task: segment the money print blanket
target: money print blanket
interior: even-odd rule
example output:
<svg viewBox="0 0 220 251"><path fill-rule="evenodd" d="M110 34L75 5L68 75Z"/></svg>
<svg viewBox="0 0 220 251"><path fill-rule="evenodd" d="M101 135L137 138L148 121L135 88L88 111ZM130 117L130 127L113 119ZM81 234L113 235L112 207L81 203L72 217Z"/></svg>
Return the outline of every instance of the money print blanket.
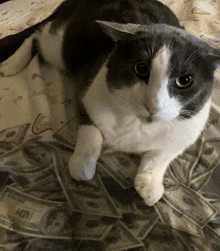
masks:
<svg viewBox="0 0 220 251"><path fill-rule="evenodd" d="M6 251L94 251L110 250L141 251L199 251L203 250L212 251L220 251L220 125L219 78L217 73L213 95L213 107L205 130L197 142L174 161L168 169L164 180L165 192L162 199L152 207L146 206L133 188L133 180L139 161L137 156L120 153L102 153L95 178L86 182L76 182L68 174L67 163L74 149L78 126L73 96L74 90L69 78L52 67L40 64L36 55L28 66L16 76L0 78L0 250ZM163 0L178 16L182 25L192 33L207 40L215 46L220 48L220 3L215 0L192 1L182 0ZM62 0L15 0L6 2L0 5L0 38L21 31L47 17Z"/></svg>

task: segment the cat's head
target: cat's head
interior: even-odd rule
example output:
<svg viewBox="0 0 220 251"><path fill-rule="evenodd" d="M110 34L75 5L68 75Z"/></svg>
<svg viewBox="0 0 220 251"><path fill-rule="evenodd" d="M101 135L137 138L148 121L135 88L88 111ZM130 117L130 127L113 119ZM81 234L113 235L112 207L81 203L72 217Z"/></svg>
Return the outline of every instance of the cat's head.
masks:
<svg viewBox="0 0 220 251"><path fill-rule="evenodd" d="M110 35L116 42L116 46L109 58L106 66L107 70L106 81L114 102L131 110L141 119L148 122L156 122L169 121L175 119L189 119L200 111L210 98L213 83L214 73L220 63L220 52L210 46L204 41L190 34L185 30L163 24L148 25L128 24L122 24L98 21L101 25L105 27L106 33Z"/></svg>

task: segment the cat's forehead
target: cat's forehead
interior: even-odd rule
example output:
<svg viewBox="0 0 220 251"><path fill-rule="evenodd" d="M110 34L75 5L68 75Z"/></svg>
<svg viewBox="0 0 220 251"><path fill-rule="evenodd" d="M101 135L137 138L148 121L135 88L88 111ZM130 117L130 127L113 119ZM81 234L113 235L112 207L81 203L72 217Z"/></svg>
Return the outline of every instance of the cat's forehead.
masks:
<svg viewBox="0 0 220 251"><path fill-rule="evenodd" d="M188 33L185 29L176 27L171 25L163 24L151 24L153 25L129 23L125 24L103 21L97 21L100 25L104 27L104 31L117 43L123 43L127 44L128 42L132 44L142 40L142 44L149 48L151 45L154 50L157 47L158 50L166 45L168 47L173 51L178 51L182 48L182 52L189 51L194 49L199 51L203 54L214 54L219 55L219 52L218 52L206 42L198 37L192 34Z"/></svg>
<svg viewBox="0 0 220 251"><path fill-rule="evenodd" d="M136 29L133 27L134 30L133 35L134 40L139 41L145 48L151 46L157 53L161 48L165 46L174 52L180 52L181 49L184 54L191 50L195 50L199 51L204 54L204 53L211 54L213 49L208 43L193 35L187 32L186 30L164 24L156 24L152 25L136 25Z"/></svg>
<svg viewBox="0 0 220 251"><path fill-rule="evenodd" d="M182 29L181 29L174 27L161 24L156 25L146 26L145 27L144 25L145 29L136 33L138 40L138 37L144 39L145 38L148 43L156 44L154 43L156 43L162 47L166 45L172 49L178 48L182 48L191 46L191 47L200 49L204 49L208 50L209 46L206 42L202 40Z"/></svg>
<svg viewBox="0 0 220 251"><path fill-rule="evenodd" d="M144 25L132 24L126 24L130 30L129 30L131 34L141 34L147 36L159 36L161 35L165 37L170 38L168 37L175 39L181 39L190 42L199 46L205 46L208 44L207 43L194 35L189 33L184 29L179 28L174 26L163 24Z"/></svg>

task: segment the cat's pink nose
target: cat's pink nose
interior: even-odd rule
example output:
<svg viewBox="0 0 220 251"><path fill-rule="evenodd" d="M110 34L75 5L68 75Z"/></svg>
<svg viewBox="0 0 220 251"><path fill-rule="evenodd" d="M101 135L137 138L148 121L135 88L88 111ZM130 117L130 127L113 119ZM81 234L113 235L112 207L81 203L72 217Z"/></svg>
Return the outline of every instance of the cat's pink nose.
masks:
<svg viewBox="0 0 220 251"><path fill-rule="evenodd" d="M158 108L156 108L156 107L149 104L147 105L144 101L144 105L147 110L148 111L150 115L156 114L158 110Z"/></svg>
<svg viewBox="0 0 220 251"><path fill-rule="evenodd" d="M151 115L155 114L157 112L157 108L151 107L147 107L146 105L146 107L148 111Z"/></svg>

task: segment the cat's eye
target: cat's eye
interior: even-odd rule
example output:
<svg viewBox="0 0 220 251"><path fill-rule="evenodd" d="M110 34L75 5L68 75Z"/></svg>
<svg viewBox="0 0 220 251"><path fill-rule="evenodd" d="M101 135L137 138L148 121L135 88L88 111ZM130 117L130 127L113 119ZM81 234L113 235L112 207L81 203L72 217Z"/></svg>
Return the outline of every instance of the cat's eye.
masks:
<svg viewBox="0 0 220 251"><path fill-rule="evenodd" d="M135 72L138 77L143 77L141 78L146 77L149 75L150 71L148 65L144 62L140 62L136 64L135 67Z"/></svg>
<svg viewBox="0 0 220 251"><path fill-rule="evenodd" d="M183 75L179 77L177 77L175 81L176 85L180 88L186 88L191 86L193 82L193 77L189 74L185 75Z"/></svg>

